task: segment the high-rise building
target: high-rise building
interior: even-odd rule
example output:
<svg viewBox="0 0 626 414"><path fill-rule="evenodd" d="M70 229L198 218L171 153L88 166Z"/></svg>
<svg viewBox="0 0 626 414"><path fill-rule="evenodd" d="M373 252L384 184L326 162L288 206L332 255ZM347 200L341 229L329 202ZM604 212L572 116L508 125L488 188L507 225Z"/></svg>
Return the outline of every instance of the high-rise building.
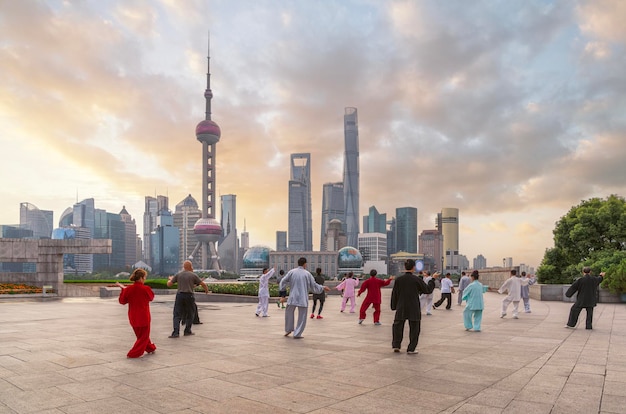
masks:
<svg viewBox="0 0 626 414"><path fill-rule="evenodd" d="M424 254L424 264L432 264L432 270L437 270L441 271L441 261L443 257L443 238L440 232L435 229L430 230L423 230L419 237L419 246L418 253Z"/></svg>
<svg viewBox="0 0 626 414"><path fill-rule="evenodd" d="M387 235L387 257L391 257L391 255L397 253L398 251L396 247L396 220L393 216L387 223L388 229L386 233Z"/></svg>
<svg viewBox="0 0 626 414"><path fill-rule="evenodd" d="M443 236L443 248L446 255L445 268L453 268L447 258L454 259L454 255L458 255L459 249L459 210L456 208L443 208L441 212L440 219L441 224L439 228ZM457 264L455 261L455 267Z"/></svg>
<svg viewBox="0 0 626 414"><path fill-rule="evenodd" d="M137 242L138 238L136 226L136 222L128 212L124 205L119 214L121 219L124 224L124 257L123 261L125 266L131 266L140 260L140 258L137 249Z"/></svg>
<svg viewBox="0 0 626 414"><path fill-rule="evenodd" d="M485 257L481 254L480 254L475 258L473 260L473 269L477 269L478 270L487 268L487 262Z"/></svg>
<svg viewBox="0 0 626 414"><path fill-rule="evenodd" d="M322 204L321 226L320 235L320 251L326 251L326 233L328 229L328 224L331 220L336 219L343 221L345 216L344 205L344 190L343 182L339 182L335 183L326 183L323 185Z"/></svg>
<svg viewBox="0 0 626 414"><path fill-rule="evenodd" d="M358 237L358 248L365 262L372 261L383 261L387 260L387 237L385 233L374 232L376 233L361 233Z"/></svg>
<svg viewBox="0 0 626 414"><path fill-rule="evenodd" d="M96 234L95 217L95 201L92 197L88 199L85 199L73 205L73 225L77 227L81 227L89 229L92 237Z"/></svg>
<svg viewBox="0 0 626 414"><path fill-rule="evenodd" d="M236 195L232 194L220 196L221 206L221 219L220 223L222 228L222 236L219 241L219 251L221 268L232 273L239 273L239 240L237 235L236 220Z"/></svg>
<svg viewBox="0 0 626 414"><path fill-rule="evenodd" d="M359 225L360 216L359 211L359 145L357 108L347 107L344 114L344 140L345 144L344 163L343 181L344 187L344 204L345 214L343 222L347 240L348 246L356 247L358 243Z"/></svg>
<svg viewBox="0 0 626 414"><path fill-rule="evenodd" d="M105 270L103 269L120 270L125 268L125 224L122 220L120 214L109 213L102 209L95 209L95 229L92 239L112 239L112 252L109 254L93 254L93 265L94 271Z"/></svg>
<svg viewBox="0 0 626 414"><path fill-rule="evenodd" d="M342 222L338 219L332 219L328 224L325 236L324 244L326 251L338 251L342 248L347 246L347 238L343 229Z"/></svg>
<svg viewBox="0 0 626 414"><path fill-rule="evenodd" d="M288 251L287 246L287 232L285 231L276 231L276 251Z"/></svg>
<svg viewBox="0 0 626 414"><path fill-rule="evenodd" d="M53 230L53 212L51 211L38 209L35 205L25 202L20 203L20 228L33 231L32 237L36 239L46 238L50 238Z"/></svg>
<svg viewBox="0 0 626 414"><path fill-rule="evenodd" d="M197 221L194 227L194 231L198 239L198 246L201 250L202 258L202 269L208 269L221 270L217 248L217 243L222 235L221 225L215 218L214 208L216 207L214 202L216 187L216 145L222 135L219 127L211 118L211 102L213 95L210 85L210 52L207 56L207 86L204 93L205 101L205 119L196 126L196 138L202 145L202 218Z"/></svg>
<svg viewBox="0 0 626 414"><path fill-rule="evenodd" d="M396 248L397 252L414 253L418 253L417 219L418 209L413 207L396 208Z"/></svg>
<svg viewBox="0 0 626 414"><path fill-rule="evenodd" d="M312 251L312 225L311 178L310 153L297 153L291 155L291 166L288 197L289 206L288 213L288 247L289 251Z"/></svg>
<svg viewBox="0 0 626 414"><path fill-rule="evenodd" d="M201 269L201 258L200 254L193 255L194 249L199 241L194 232L194 224L200 219L202 215L196 200L190 194L177 204L172 215L173 221L173 226L179 229L180 238L179 245L179 263L182 263L186 260L191 260L194 268Z"/></svg>
<svg viewBox="0 0 626 414"><path fill-rule="evenodd" d="M181 265L179 261L180 237L178 228L174 227L173 222L173 217L169 211L163 211L157 217L157 225L150 237L151 255L153 263L151 267L154 273L162 275L171 275L177 273L180 269Z"/></svg>
<svg viewBox="0 0 626 414"><path fill-rule="evenodd" d="M157 218L162 211L169 211L168 204L168 197L166 196L159 195L155 197L147 196L145 198L145 205L143 217L143 244L144 250L143 259L147 264L152 265L151 260L151 233L156 229L157 223Z"/></svg>
<svg viewBox="0 0 626 414"><path fill-rule="evenodd" d="M387 228L387 222L386 213L380 214L374 205L369 208L369 212L367 216L363 216L363 226L362 233L381 233L386 234Z"/></svg>
<svg viewBox="0 0 626 414"><path fill-rule="evenodd" d="M63 254L63 270L65 274L78 274L93 273L93 254ZM60 227L53 230L52 235L52 239L66 240L67 239L91 239L92 235L90 229L82 227L77 227L73 225L65 227Z"/></svg>

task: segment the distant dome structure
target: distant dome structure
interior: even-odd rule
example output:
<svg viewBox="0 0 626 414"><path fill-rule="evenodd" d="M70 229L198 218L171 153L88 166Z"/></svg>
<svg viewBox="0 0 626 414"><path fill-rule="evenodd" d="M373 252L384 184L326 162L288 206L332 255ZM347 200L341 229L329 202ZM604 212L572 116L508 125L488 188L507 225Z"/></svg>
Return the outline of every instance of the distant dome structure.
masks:
<svg viewBox="0 0 626 414"><path fill-rule="evenodd" d="M212 218L201 218L194 224L194 233L199 241L208 243L213 242L217 242L222 234L222 229L220 223L216 219Z"/></svg>
<svg viewBox="0 0 626 414"><path fill-rule="evenodd" d="M189 195L176 205L176 208L177 212L180 208L184 207L188 207L198 209L198 204L194 197L192 197L190 193Z"/></svg>
<svg viewBox="0 0 626 414"><path fill-rule="evenodd" d="M342 247L338 252L337 261L337 265L338 269L362 269L363 263L363 259L361 254L358 249L350 246Z"/></svg>
<svg viewBox="0 0 626 414"><path fill-rule="evenodd" d="M205 142L210 145L216 143L220 140L221 132L220 128L214 121L210 120L202 120L196 127L196 134L197 140L201 142Z"/></svg>
<svg viewBox="0 0 626 414"><path fill-rule="evenodd" d="M271 248L264 246L253 246L247 250L243 257L242 269L256 269L269 268L269 255Z"/></svg>

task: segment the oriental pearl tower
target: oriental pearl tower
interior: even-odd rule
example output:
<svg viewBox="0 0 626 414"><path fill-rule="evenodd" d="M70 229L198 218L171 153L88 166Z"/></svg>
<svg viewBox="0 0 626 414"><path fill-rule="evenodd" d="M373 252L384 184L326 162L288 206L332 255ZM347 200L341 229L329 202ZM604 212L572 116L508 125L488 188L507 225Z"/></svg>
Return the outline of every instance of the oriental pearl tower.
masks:
<svg viewBox="0 0 626 414"><path fill-rule="evenodd" d="M220 139L221 132L219 127L211 118L211 100L213 96L210 86L210 45L207 57L207 85L204 95L206 102L205 119L196 126L196 139L202 143L202 216L194 225L194 233L199 241L190 258L201 248L202 256L202 269L208 269L221 270L216 244L222 233L221 224L215 219L214 206L215 187L216 180L215 176L216 144ZM209 251L210 253L210 268L209 265Z"/></svg>

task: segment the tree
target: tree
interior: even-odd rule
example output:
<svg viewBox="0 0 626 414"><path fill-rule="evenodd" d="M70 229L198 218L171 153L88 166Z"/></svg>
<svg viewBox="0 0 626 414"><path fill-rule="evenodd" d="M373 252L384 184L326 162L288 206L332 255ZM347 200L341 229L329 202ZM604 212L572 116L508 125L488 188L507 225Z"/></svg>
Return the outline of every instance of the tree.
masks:
<svg viewBox="0 0 626 414"><path fill-rule="evenodd" d="M604 270L610 266L620 262L626 247L626 200L616 195L611 195L607 199L593 198L582 202L569 210L569 212L558 221L553 231L555 248L547 249L537 273L541 283L571 283L574 277L578 277L583 266L591 266L595 271Z"/></svg>

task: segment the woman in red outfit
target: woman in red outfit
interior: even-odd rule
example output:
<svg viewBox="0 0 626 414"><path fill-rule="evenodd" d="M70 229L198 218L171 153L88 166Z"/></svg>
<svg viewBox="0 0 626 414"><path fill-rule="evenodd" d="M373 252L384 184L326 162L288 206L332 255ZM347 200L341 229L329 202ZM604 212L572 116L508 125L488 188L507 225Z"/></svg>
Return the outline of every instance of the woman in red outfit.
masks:
<svg viewBox="0 0 626 414"><path fill-rule="evenodd" d="M128 316L129 321L136 335L137 339L134 345L127 355L128 358L138 358L143 356L144 352L154 353L157 347L150 341L150 328L151 318L149 302L153 300L154 296L152 289L144 284L147 274L145 270L141 269L136 269L130 277L130 281L135 282L129 286L124 286L118 282L116 285L122 288L119 298L120 304L129 304Z"/></svg>

